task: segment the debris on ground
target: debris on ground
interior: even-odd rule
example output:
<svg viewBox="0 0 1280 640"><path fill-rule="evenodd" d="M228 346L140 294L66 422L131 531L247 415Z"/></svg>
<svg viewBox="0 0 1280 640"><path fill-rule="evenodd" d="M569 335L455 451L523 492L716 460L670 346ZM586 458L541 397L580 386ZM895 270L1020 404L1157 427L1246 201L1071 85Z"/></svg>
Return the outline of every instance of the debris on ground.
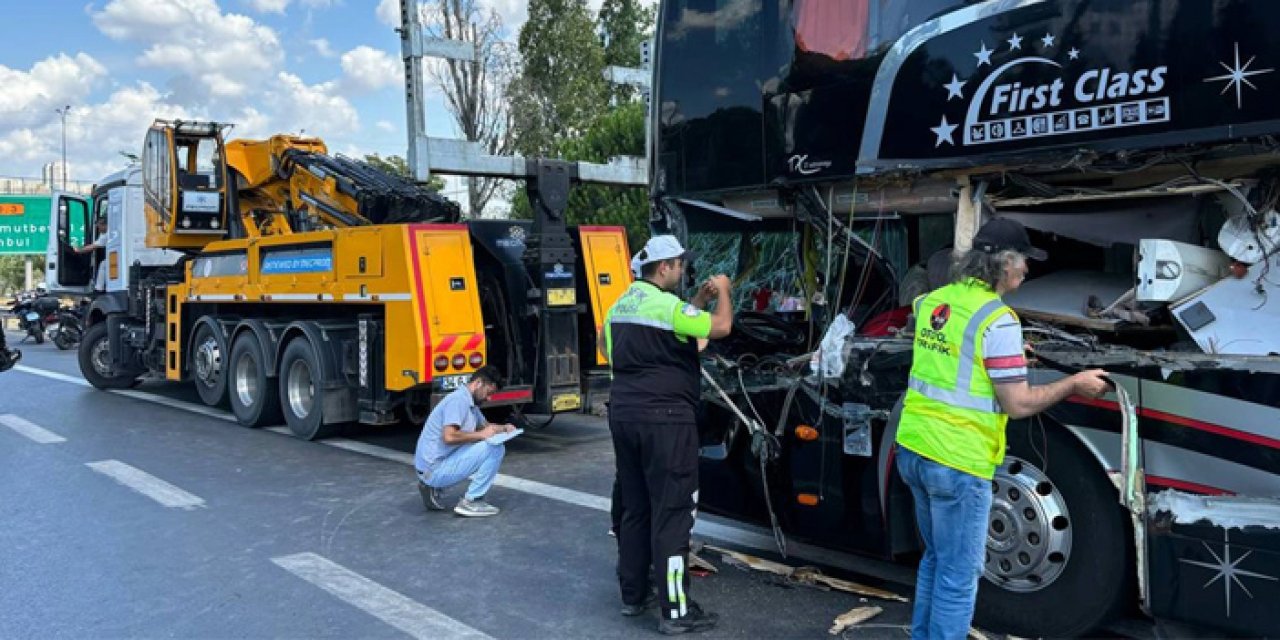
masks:
<svg viewBox="0 0 1280 640"><path fill-rule="evenodd" d="M881 607L875 606L859 607L850 610L836 617L833 621L833 625L829 630L829 635L839 635L842 631L871 619L878 615L883 611Z"/></svg>
<svg viewBox="0 0 1280 640"><path fill-rule="evenodd" d="M981 630L975 627L970 627L968 634L968 638L975 640L991 640L990 636L989 636Z"/></svg>
<svg viewBox="0 0 1280 640"><path fill-rule="evenodd" d="M695 552L691 550L689 554L689 565L692 570L705 572L707 574L711 574L718 573L718 568L700 556Z"/></svg>
<svg viewBox="0 0 1280 640"><path fill-rule="evenodd" d="M794 567L754 556L710 545L704 545L704 549L721 554L723 561L734 565L768 573L783 577L790 584L833 589L859 595L900 602L909 602L907 598L892 592L825 575L815 567Z"/></svg>

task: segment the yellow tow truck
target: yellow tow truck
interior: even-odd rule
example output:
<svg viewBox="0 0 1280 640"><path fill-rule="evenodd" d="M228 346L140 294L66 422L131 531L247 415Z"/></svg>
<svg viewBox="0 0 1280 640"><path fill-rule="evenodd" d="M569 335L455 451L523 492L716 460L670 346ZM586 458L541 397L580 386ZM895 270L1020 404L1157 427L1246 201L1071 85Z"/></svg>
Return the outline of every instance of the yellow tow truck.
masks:
<svg viewBox="0 0 1280 640"><path fill-rule="evenodd" d="M594 342L604 313L631 281L625 232L621 227L567 227L563 214L575 167L555 161L531 161L527 191L536 213L532 221L463 219L458 205L408 180L384 173L361 161L329 155L321 139L282 135L263 140L223 140L229 124L156 120L146 135L140 164L103 180L88 199L57 193L48 257L50 286L59 291L94 295L79 356L83 376L98 389L130 387L147 378L192 382L206 405L227 403L241 425L258 426L284 421L302 439L325 437L352 423L385 424L404 418L422 421L434 398L457 387L478 367L493 363L508 377L508 386L488 404L539 413L587 410L607 397L608 375ZM72 250L92 238L74 238L101 216L109 222L100 257Z"/></svg>

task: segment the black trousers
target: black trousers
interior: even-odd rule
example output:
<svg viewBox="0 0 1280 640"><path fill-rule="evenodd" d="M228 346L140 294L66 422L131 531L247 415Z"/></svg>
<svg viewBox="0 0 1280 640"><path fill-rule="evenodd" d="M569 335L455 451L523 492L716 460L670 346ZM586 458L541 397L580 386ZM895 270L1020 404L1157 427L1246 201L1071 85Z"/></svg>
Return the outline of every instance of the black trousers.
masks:
<svg viewBox="0 0 1280 640"><path fill-rule="evenodd" d="M624 604L639 604L645 600L651 588L651 577L657 581L663 616L672 620L688 613L689 576L686 565L695 513L698 484L698 439L696 423L686 418L675 420L656 416L653 420L637 421L609 419L617 465L617 493L621 503L618 537L619 552L618 575Z"/></svg>

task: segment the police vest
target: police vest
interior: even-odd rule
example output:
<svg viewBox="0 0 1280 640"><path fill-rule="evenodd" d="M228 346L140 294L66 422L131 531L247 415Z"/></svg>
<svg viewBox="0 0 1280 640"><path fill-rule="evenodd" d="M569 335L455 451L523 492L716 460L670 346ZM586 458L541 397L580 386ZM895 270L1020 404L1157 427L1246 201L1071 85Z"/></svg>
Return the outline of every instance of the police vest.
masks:
<svg viewBox="0 0 1280 640"><path fill-rule="evenodd" d="M699 395L700 374L696 336L705 336L710 326L709 316L687 304L676 296L642 280L632 284L609 311L604 326L607 353L613 376L610 393L610 416L620 419L641 419L647 410L666 409L682 419L693 420ZM677 321L697 326L677 326Z"/></svg>
<svg viewBox="0 0 1280 640"><path fill-rule="evenodd" d="M898 444L936 462L979 477L990 479L1004 458L1007 417L995 397L994 387L982 364L984 334L994 321L1006 314L1014 315L993 290L978 280L970 279L943 287L918 298L915 303L915 327L912 368L896 438Z"/></svg>

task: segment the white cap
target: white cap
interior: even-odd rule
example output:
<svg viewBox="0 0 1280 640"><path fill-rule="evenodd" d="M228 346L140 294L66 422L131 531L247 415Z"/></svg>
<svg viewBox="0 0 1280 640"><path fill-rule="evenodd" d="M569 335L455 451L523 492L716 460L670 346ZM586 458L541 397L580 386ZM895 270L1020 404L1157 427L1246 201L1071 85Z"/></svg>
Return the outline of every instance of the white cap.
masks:
<svg viewBox="0 0 1280 640"><path fill-rule="evenodd" d="M674 235L659 235L651 238L639 252L631 260L632 273L639 278L642 267L647 264L676 258L693 259L694 254L683 247Z"/></svg>

